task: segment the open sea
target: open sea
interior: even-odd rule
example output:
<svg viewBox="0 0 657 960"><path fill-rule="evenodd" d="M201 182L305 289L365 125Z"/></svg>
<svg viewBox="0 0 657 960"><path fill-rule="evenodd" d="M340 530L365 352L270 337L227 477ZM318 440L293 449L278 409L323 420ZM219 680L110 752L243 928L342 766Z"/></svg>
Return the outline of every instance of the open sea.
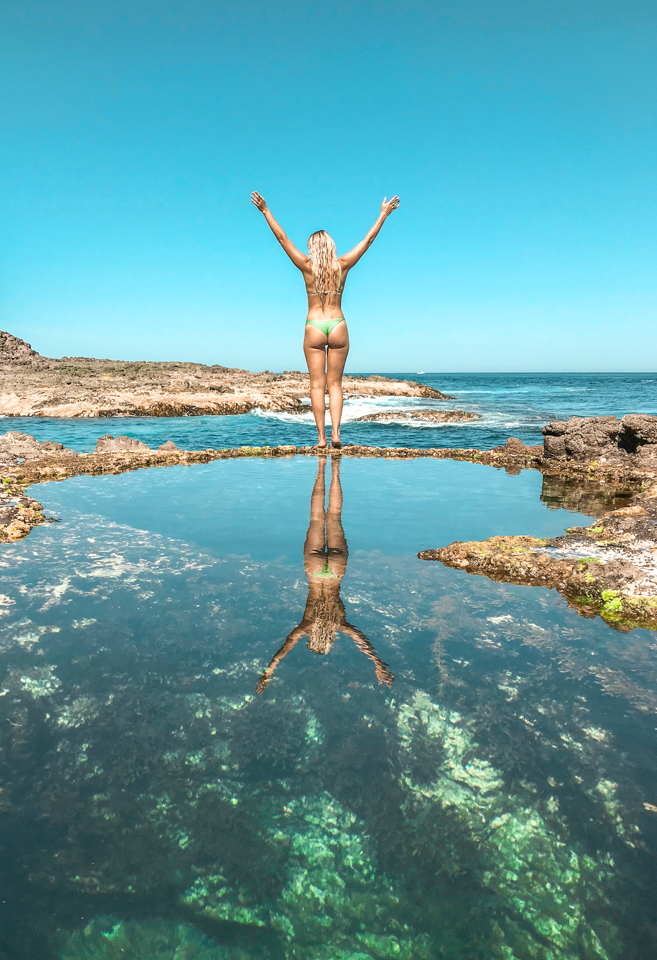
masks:
<svg viewBox="0 0 657 960"><path fill-rule="evenodd" d="M29 489L52 519L18 543L0 543L0 960L652 960L657 954L657 639L651 630L616 631L601 620L581 618L556 592L493 582L416 558L420 550L502 534L557 535L614 505L613 490L582 491L528 469L515 476L482 465L450 461L295 457L283 460L239 459L45 483ZM512 435L534 444L546 421L571 415L657 413L656 375L411 375L455 397L454 401L349 400L344 441L383 446L494 446ZM314 429L306 417L256 414L236 417L83 421L5 418L1 426L90 451L103 433L129 433L155 446L169 438L188 448L313 442ZM482 415L472 424L434 427L352 422L355 416L407 406L465 409Z"/></svg>

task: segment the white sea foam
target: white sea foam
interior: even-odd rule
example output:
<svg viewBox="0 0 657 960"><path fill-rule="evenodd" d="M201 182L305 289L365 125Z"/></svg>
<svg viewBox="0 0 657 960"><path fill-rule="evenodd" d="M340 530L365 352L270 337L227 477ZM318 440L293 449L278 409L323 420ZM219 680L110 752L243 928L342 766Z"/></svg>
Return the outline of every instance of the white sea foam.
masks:
<svg viewBox="0 0 657 960"><path fill-rule="evenodd" d="M546 422L545 416L530 410L525 417L519 412L510 420L508 411L494 411L482 409L479 403L456 401L439 401L430 399L389 396L353 397L345 399L342 422L347 423L356 421L361 417L373 414L390 414L384 420L364 421L369 426L404 426L417 429L468 428L472 429L483 428L502 430L535 430ZM396 419L399 413L421 409L448 410L462 409L478 414L480 419L468 421L440 422ZM299 414L255 409L252 414L262 418L277 420L284 423L314 426L314 420L308 398L302 398L302 402L307 403L309 411ZM330 414L327 405L327 417L330 421Z"/></svg>
<svg viewBox="0 0 657 960"><path fill-rule="evenodd" d="M400 411L420 409L450 409L444 403L418 398L382 396L372 397L345 398L342 421L349 422L370 414L390 412L391 416ZM308 402L308 412L299 414L263 410L258 408L253 411L254 416L269 418L291 423L314 423L314 419L309 403L309 399L303 398L303 402ZM327 405L327 416L329 414Z"/></svg>

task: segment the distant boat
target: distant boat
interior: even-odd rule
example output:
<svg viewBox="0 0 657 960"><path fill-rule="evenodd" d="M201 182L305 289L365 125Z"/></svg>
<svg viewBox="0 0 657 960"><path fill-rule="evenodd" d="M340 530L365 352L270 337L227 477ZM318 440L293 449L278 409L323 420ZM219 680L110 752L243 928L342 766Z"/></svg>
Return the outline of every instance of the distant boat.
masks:
<svg viewBox="0 0 657 960"><path fill-rule="evenodd" d="M425 372L423 371L418 371L416 375L424 375Z"/></svg>

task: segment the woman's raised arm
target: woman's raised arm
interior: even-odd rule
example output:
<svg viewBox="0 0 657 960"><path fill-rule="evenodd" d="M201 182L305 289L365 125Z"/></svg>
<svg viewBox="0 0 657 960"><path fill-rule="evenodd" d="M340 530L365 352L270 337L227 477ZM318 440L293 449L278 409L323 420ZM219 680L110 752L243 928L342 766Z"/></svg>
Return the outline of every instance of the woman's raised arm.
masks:
<svg viewBox="0 0 657 960"><path fill-rule="evenodd" d="M348 270L358 262L373 243L387 217L399 206L400 201L398 196L395 196L389 201L384 197L381 208L381 212L375 223L368 232L363 240L359 243L348 253L340 257L339 261L344 270Z"/></svg>
<svg viewBox="0 0 657 960"><path fill-rule="evenodd" d="M380 659L371 643L360 630L344 620L337 628L343 633L349 636L354 642L358 649L374 663L376 676L379 684L384 684L390 687L394 682L394 676L391 672L387 664Z"/></svg>
<svg viewBox="0 0 657 960"><path fill-rule="evenodd" d="M265 689L269 683L274 672L279 663L309 630L309 625L303 622L293 629L272 659L269 665L258 680L256 687L256 693L261 694Z"/></svg>
<svg viewBox="0 0 657 960"><path fill-rule="evenodd" d="M251 195L251 201L264 216L273 233L285 252L297 268L301 270L307 269L311 261L309 257L299 251L289 239L282 228L277 222L269 210L263 197L258 193L254 191Z"/></svg>

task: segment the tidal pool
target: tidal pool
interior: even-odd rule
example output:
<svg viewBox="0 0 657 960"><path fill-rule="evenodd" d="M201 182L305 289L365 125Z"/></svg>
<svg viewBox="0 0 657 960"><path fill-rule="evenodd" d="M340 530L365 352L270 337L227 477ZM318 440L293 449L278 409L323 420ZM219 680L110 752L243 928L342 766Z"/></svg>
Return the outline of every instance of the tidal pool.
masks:
<svg viewBox="0 0 657 960"><path fill-rule="evenodd" d="M421 549L505 533L553 536L582 518L558 505L601 502L549 483L533 470L514 476L466 462L296 459L276 461L237 460L43 484L30 491L59 522L36 528L22 543L0 546L1 927L0 959L128 960L367 960L489 960L643 960L657 953L657 919L652 882L657 841L657 645L651 632L617 633L599 620L584 620L551 591L498 584L416 559Z"/></svg>

